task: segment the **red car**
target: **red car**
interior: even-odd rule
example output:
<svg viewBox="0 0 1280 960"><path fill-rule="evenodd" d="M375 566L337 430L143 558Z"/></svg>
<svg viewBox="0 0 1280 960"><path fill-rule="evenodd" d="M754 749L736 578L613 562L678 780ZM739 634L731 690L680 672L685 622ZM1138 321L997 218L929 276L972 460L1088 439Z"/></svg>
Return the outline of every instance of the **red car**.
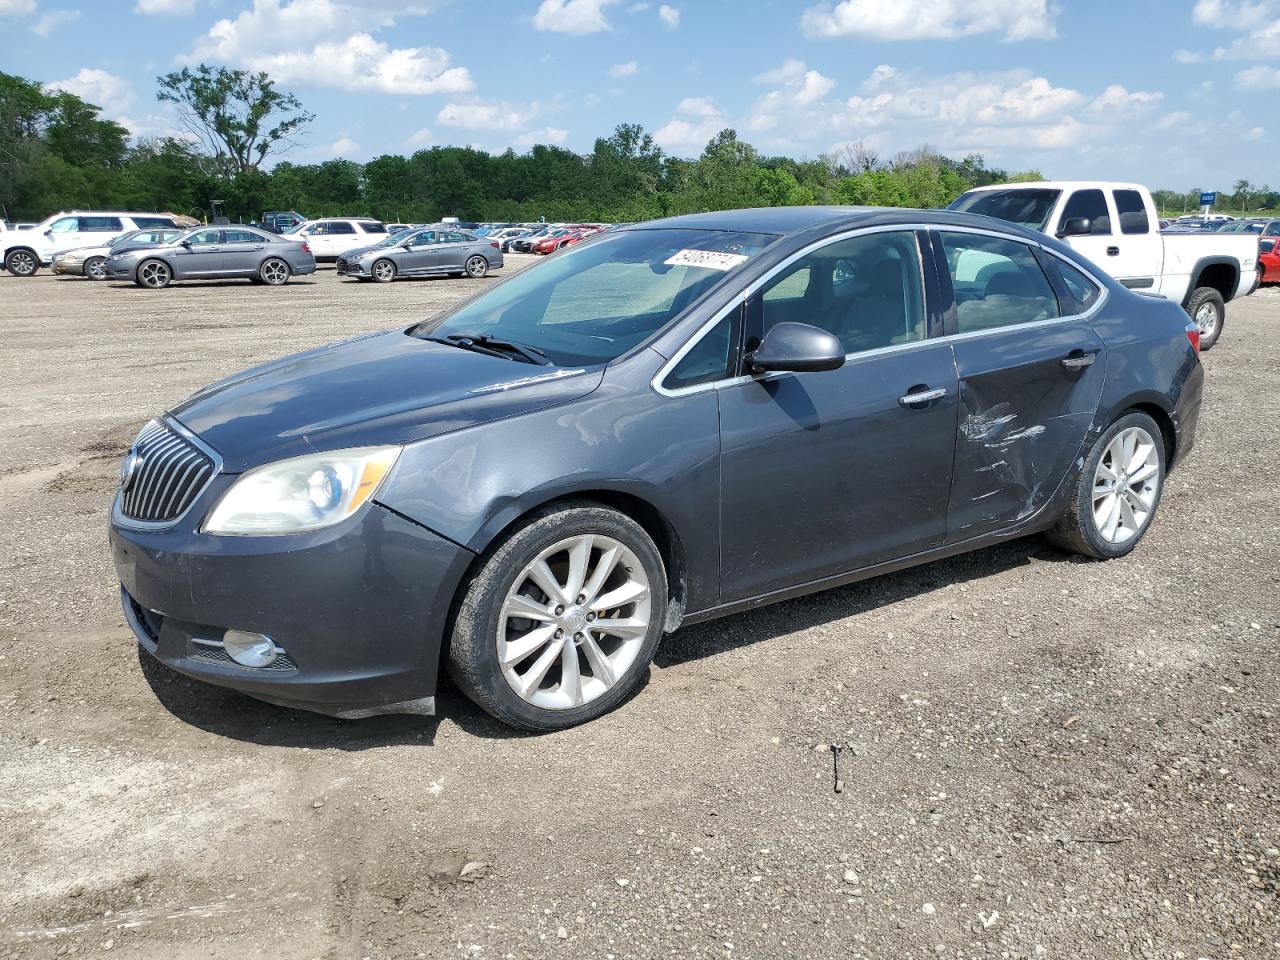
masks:
<svg viewBox="0 0 1280 960"><path fill-rule="evenodd" d="M1260 242L1260 251L1258 259L1258 269L1260 276L1260 283L1280 283L1280 238L1265 237Z"/></svg>
<svg viewBox="0 0 1280 960"><path fill-rule="evenodd" d="M571 245L599 232L600 228L596 226L579 225L566 228L562 231L553 233L534 244L532 252L544 255L552 253L566 246Z"/></svg>

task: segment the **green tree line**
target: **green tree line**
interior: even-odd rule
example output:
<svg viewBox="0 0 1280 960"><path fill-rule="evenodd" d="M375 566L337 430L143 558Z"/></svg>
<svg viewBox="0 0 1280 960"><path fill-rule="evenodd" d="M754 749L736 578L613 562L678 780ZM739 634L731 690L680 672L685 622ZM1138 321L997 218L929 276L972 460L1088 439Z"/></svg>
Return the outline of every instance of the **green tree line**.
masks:
<svg viewBox="0 0 1280 960"><path fill-rule="evenodd" d="M365 214L394 221L431 222L448 215L474 220L532 220L633 221L706 210L775 205L840 204L917 207L941 207L972 186L1042 178L1039 172L989 169L980 154L956 160L926 146L885 159L858 143L811 160L763 154L728 128L714 136L696 160L667 155L638 124L622 124L583 154L550 144L493 154L467 147L439 146L404 155L385 154L362 164L339 159L309 165L276 158L312 118L293 95L277 90L266 75L203 66L158 78L158 99L175 104L191 135L131 140L122 125L102 118L100 106L21 77L0 73L0 212L9 220L35 220L62 209L119 208L205 215L217 199L233 220L256 220L266 209L296 210L310 216ZM1232 195L1220 194L1219 210L1229 208ZM1168 194L1166 208L1176 209L1178 194ZM1258 199L1280 199L1258 187Z"/></svg>

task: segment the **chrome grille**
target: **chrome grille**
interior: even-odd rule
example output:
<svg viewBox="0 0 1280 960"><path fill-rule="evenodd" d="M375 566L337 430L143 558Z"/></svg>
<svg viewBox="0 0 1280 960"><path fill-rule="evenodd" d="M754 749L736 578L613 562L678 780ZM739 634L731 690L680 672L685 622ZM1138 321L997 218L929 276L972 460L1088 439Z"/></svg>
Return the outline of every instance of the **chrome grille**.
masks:
<svg viewBox="0 0 1280 960"><path fill-rule="evenodd" d="M346 258L341 257L336 258L335 268L339 272L345 271L347 264Z"/></svg>
<svg viewBox="0 0 1280 960"><path fill-rule="evenodd" d="M175 520L185 512L211 479L216 471L214 461L192 442L160 422L154 421L146 426L135 442L130 454L136 457L136 465L131 478L121 492L120 511L126 518L147 523L158 523Z"/></svg>

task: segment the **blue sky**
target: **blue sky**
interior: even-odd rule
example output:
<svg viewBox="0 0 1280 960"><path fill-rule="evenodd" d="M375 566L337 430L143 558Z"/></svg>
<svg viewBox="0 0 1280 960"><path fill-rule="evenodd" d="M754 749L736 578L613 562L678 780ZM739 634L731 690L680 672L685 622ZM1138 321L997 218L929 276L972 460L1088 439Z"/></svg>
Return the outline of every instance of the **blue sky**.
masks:
<svg viewBox="0 0 1280 960"><path fill-rule="evenodd" d="M156 74L201 61L265 70L316 114L316 122L289 159L311 162L338 156L359 160L441 144L472 144L492 151L546 141L582 151L620 122L641 122L670 153L695 156L713 133L729 125L765 152L812 158L858 140L885 157L927 143L951 155L982 152L990 164L1013 169L1038 168L1049 177L1131 179L1157 186L1229 189L1235 179L1280 182L1273 165L1280 128L1280 0L673 0L669 3L591 0L198 0L0 0L0 69L78 92L142 136L176 131L174 116L154 100Z"/></svg>

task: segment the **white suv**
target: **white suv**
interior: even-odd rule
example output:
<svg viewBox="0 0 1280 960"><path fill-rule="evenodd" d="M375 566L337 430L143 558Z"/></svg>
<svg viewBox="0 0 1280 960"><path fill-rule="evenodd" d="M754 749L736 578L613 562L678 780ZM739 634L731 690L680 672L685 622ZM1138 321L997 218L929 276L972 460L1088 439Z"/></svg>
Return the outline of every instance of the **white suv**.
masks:
<svg viewBox="0 0 1280 960"><path fill-rule="evenodd" d="M139 212L93 211L74 211L55 214L30 229L0 234L0 261L11 274L20 277L31 277L42 266L49 266L57 253L74 248L105 245L124 233L135 230L162 227L178 227L173 215Z"/></svg>
<svg viewBox="0 0 1280 960"><path fill-rule="evenodd" d="M292 240L307 241L317 261L334 260L349 250L371 246L385 239L389 235L385 223L369 218L321 218L303 223L284 236Z"/></svg>

